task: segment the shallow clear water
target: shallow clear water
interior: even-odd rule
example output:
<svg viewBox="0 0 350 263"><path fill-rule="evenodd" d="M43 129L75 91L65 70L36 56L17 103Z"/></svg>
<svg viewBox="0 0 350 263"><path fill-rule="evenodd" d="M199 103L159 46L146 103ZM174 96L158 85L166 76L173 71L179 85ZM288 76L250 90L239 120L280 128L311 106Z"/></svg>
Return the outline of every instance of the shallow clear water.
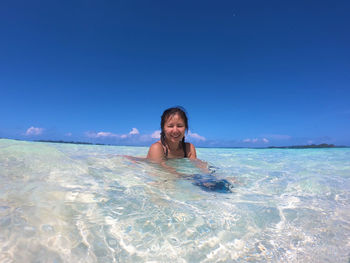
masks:
<svg viewBox="0 0 350 263"><path fill-rule="evenodd" d="M350 256L350 149L197 149L198 157L213 166L214 176L236 182L232 193L220 193L204 191L190 180L181 179L167 171L144 161L134 161L121 155L145 156L148 148L36 143L1 139L0 144L0 262L344 262L348 263ZM201 171L188 160L175 160L169 164L188 174L197 174Z"/></svg>

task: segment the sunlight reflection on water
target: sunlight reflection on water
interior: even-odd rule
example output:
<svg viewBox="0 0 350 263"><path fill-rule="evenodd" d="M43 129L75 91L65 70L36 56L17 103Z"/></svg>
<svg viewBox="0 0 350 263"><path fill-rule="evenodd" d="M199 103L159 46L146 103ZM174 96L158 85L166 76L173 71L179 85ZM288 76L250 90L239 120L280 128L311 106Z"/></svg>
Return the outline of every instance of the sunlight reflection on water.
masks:
<svg viewBox="0 0 350 263"><path fill-rule="evenodd" d="M0 140L0 262L204 262L335 262L349 262L350 245L350 149L313 149L309 150L265 149L198 149L198 157L207 161L216 169L214 175L219 178L234 178L236 182L233 193L227 194L204 191L190 180L180 179L152 164L140 161L133 161L121 155L146 156L147 148L34 143L8 140ZM183 172L190 174L201 173L187 159L169 162Z"/></svg>

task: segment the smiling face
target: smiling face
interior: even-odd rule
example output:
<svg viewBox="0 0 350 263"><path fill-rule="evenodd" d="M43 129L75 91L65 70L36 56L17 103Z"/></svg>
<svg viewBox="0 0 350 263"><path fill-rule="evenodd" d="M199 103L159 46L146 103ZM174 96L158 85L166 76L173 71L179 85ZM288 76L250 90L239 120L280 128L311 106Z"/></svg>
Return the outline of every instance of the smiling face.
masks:
<svg viewBox="0 0 350 263"><path fill-rule="evenodd" d="M176 114L169 116L169 117L165 122L163 128L163 132L164 130L166 140L171 143L177 143L181 142L185 135L186 127L185 122L181 117L180 115L176 113Z"/></svg>

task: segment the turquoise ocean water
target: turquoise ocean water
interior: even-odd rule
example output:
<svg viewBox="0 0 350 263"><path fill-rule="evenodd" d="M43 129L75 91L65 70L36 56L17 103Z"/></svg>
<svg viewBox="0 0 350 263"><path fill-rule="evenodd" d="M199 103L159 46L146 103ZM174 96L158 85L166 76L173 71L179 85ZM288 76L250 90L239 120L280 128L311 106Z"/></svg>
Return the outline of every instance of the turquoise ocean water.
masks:
<svg viewBox="0 0 350 263"><path fill-rule="evenodd" d="M190 180L178 178L169 172L145 161L134 161L124 156L146 156L147 147L130 147L58 144L16 141L0 139L0 262L341 262L348 263L350 256L350 149L197 149L198 158L208 162L215 177L236 182L232 193L220 193L204 191ZM202 173L188 160L183 159L168 163L187 175Z"/></svg>

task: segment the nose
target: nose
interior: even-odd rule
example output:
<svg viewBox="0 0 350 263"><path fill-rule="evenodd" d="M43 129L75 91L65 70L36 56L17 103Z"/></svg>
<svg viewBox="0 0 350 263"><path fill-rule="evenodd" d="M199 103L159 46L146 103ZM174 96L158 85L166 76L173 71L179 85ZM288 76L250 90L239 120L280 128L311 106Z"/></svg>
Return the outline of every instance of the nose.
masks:
<svg viewBox="0 0 350 263"><path fill-rule="evenodd" d="M179 127L175 125L175 127L174 125L171 130L174 134L175 133L181 132L181 127Z"/></svg>

